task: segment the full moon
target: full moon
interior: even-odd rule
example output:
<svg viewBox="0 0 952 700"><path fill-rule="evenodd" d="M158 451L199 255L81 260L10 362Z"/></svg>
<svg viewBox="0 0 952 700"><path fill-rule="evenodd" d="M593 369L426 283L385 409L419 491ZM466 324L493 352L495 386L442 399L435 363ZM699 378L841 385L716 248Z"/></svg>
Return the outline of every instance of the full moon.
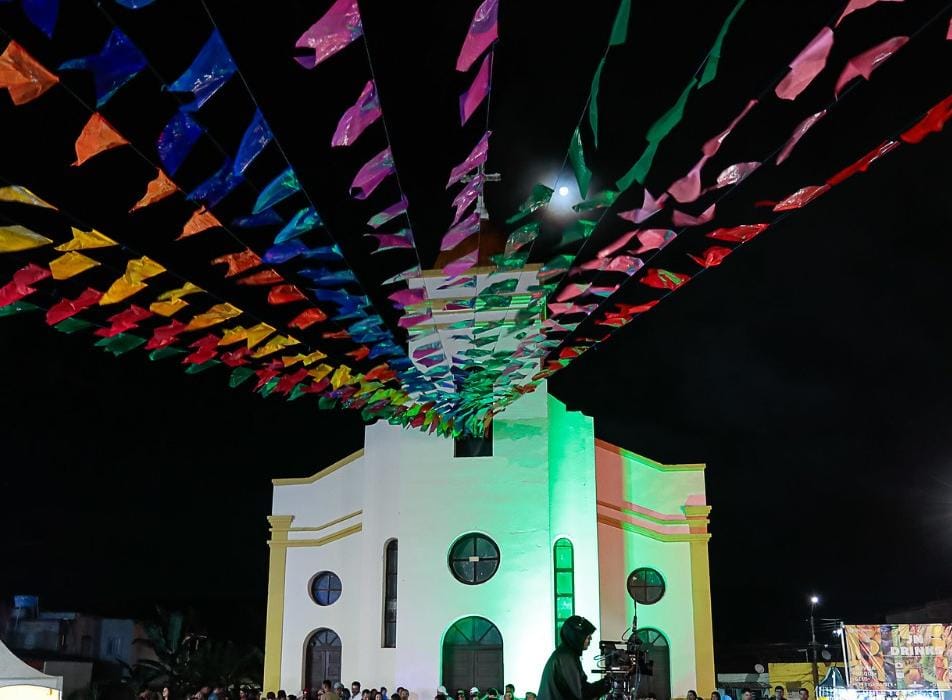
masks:
<svg viewBox="0 0 952 700"><path fill-rule="evenodd" d="M558 192L560 196L564 197L568 196L569 192L569 188L568 187L563 185L563 186L559 187Z"/></svg>

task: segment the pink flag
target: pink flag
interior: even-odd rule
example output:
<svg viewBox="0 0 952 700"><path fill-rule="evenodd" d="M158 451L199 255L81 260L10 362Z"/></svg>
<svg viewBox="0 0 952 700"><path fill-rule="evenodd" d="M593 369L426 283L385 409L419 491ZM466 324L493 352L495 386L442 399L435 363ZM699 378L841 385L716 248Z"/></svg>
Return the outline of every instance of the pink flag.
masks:
<svg viewBox="0 0 952 700"><path fill-rule="evenodd" d="M779 153L776 160L777 165L781 164L789 155L799 141L813 125L826 115L827 111L825 109L808 117L799 124L794 130L792 134Z"/></svg>
<svg viewBox="0 0 952 700"><path fill-rule="evenodd" d="M947 32L946 39L952 41L952 18L950 18L949 25Z"/></svg>
<svg viewBox="0 0 952 700"><path fill-rule="evenodd" d="M478 248L449 263L441 270L447 277L455 277L465 272L475 266L478 262L478 257L479 251Z"/></svg>
<svg viewBox="0 0 952 700"><path fill-rule="evenodd" d="M631 252L638 254L652 250L661 249L673 240L677 235L673 230L659 229L648 229L643 231L637 232L637 238L641 246Z"/></svg>
<svg viewBox="0 0 952 700"><path fill-rule="evenodd" d="M639 233L638 229L624 234L607 246L598 251L597 256L599 258L606 258L622 248L633 238Z"/></svg>
<svg viewBox="0 0 952 700"><path fill-rule="evenodd" d="M466 209L476 201L479 195L483 190L484 176L480 174L469 180L456 196L453 201L453 205L456 210L452 224L454 225L458 223Z"/></svg>
<svg viewBox="0 0 952 700"><path fill-rule="evenodd" d="M704 155L688 173L669 187L668 191L674 199L681 203L687 203L695 201L701 195L701 170L709 157Z"/></svg>
<svg viewBox="0 0 952 700"><path fill-rule="evenodd" d="M382 225L402 214L406 213L408 205L407 201L401 197L399 201L393 205L373 216L367 223L372 228L377 229Z"/></svg>
<svg viewBox="0 0 952 700"><path fill-rule="evenodd" d="M864 9L880 1L881 0L850 0L850 1L837 21L835 25L838 27L845 17L856 11ZM882 1L897 2L903 2L903 0L884 0Z"/></svg>
<svg viewBox="0 0 952 700"><path fill-rule="evenodd" d="M644 192L644 200L641 208L618 213L618 217L639 224L646 220L662 209L669 196L668 193L664 193L657 199L654 198L647 189Z"/></svg>
<svg viewBox="0 0 952 700"><path fill-rule="evenodd" d="M909 41L909 36L896 36L850 59L838 79L834 91L835 96L838 97L843 87L854 78L861 76L869 81L871 73Z"/></svg>
<svg viewBox="0 0 952 700"><path fill-rule="evenodd" d="M474 212L452 228L443 236L440 247L440 251L449 251L471 236L479 232L480 224L480 218L478 212Z"/></svg>
<svg viewBox="0 0 952 700"><path fill-rule="evenodd" d="M351 196L360 200L367 199L370 195L384 179L395 172L391 151L388 147L365 164L356 175L350 189Z"/></svg>
<svg viewBox="0 0 952 700"><path fill-rule="evenodd" d="M717 189L738 183L743 180L760 167L761 163L756 161L751 162L745 162L734 164L724 169L717 177L715 188Z"/></svg>
<svg viewBox="0 0 952 700"><path fill-rule="evenodd" d="M740 122L758 102L756 99L751 99L738 116L730 123L726 129L716 136L707 141L702 147L702 153L706 156L711 157L717 153L723 142Z"/></svg>
<svg viewBox="0 0 952 700"><path fill-rule="evenodd" d="M789 65L791 70L775 89L776 94L780 99L794 100L814 79L824 68L833 43L833 31L828 27L823 27L818 34Z"/></svg>
<svg viewBox="0 0 952 700"><path fill-rule="evenodd" d="M488 157L488 143L491 132L486 131L471 153L461 164L452 169L447 188L459 181L467 174L481 165L485 163Z"/></svg>
<svg viewBox="0 0 952 700"><path fill-rule="evenodd" d="M672 220L674 225L686 227L704 224L709 222L713 219L715 212L716 202L696 218L678 210L673 210Z"/></svg>
<svg viewBox="0 0 952 700"><path fill-rule="evenodd" d="M585 283L581 284L575 283L569 283L556 297L556 302L564 302L569 301L583 295L588 292L591 287L591 283Z"/></svg>
<svg viewBox="0 0 952 700"><path fill-rule="evenodd" d="M498 0L485 0L476 11L457 61L456 67L457 71L467 71L471 66L498 37L498 25L497 21L498 7Z"/></svg>
<svg viewBox="0 0 952 700"><path fill-rule="evenodd" d="M304 67L310 69L341 50L358 38L363 34L362 25L357 0L337 0L324 15L303 34L295 44L295 48L312 50L315 55L296 56L295 60Z"/></svg>
<svg viewBox="0 0 952 700"><path fill-rule="evenodd" d="M460 97L460 107L461 123L465 124L489 94L492 58L494 53L490 52L484 59L480 68L470 87Z"/></svg>
<svg viewBox="0 0 952 700"><path fill-rule="evenodd" d="M355 142L365 129L381 117L382 113L374 82L372 80L367 82L355 105L346 110L339 121L331 142L332 147L348 146Z"/></svg>
<svg viewBox="0 0 952 700"><path fill-rule="evenodd" d="M385 233L381 234L375 233L363 234L366 236L375 238L379 244L377 249L372 252L371 255L395 249L414 249L414 243L411 229L406 228L396 233Z"/></svg>

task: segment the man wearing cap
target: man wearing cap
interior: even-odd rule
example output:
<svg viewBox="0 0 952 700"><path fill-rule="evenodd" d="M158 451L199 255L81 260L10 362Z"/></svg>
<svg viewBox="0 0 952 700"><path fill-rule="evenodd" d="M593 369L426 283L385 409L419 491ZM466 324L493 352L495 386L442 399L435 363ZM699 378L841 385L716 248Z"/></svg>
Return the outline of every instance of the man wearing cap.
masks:
<svg viewBox="0 0 952 700"><path fill-rule="evenodd" d="M480 700L480 692L478 687L475 686L470 689L469 693L470 697L470 700Z"/></svg>
<svg viewBox="0 0 952 700"><path fill-rule="evenodd" d="M560 632L561 643L549 658L544 668L539 686L538 700L591 700L606 694L608 687L607 677L593 683L588 683L581 664L581 655L590 645L595 628L593 624L581 616L571 616L564 622Z"/></svg>

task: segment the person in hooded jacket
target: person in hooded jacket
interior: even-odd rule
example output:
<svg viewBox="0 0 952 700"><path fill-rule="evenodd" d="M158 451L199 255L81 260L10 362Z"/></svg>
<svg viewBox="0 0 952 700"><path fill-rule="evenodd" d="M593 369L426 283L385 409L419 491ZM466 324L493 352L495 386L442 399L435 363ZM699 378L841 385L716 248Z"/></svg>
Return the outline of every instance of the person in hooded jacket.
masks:
<svg viewBox="0 0 952 700"><path fill-rule="evenodd" d="M609 687L607 677L593 683L589 683L581 665L581 656L591 643L595 627L591 622L580 616L571 616L564 622L560 632L561 642L549 658L544 668L539 686L538 700L591 700L606 694Z"/></svg>

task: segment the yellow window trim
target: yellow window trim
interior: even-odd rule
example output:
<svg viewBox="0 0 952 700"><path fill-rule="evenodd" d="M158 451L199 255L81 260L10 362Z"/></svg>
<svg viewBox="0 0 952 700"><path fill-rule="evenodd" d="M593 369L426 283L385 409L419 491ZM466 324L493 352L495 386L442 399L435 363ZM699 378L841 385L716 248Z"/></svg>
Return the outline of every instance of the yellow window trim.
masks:
<svg viewBox="0 0 952 700"><path fill-rule="evenodd" d="M312 484L324 477L329 475L343 467L364 456L364 450L361 449L308 477L298 478L284 478L272 479L272 484L276 486L286 486Z"/></svg>

